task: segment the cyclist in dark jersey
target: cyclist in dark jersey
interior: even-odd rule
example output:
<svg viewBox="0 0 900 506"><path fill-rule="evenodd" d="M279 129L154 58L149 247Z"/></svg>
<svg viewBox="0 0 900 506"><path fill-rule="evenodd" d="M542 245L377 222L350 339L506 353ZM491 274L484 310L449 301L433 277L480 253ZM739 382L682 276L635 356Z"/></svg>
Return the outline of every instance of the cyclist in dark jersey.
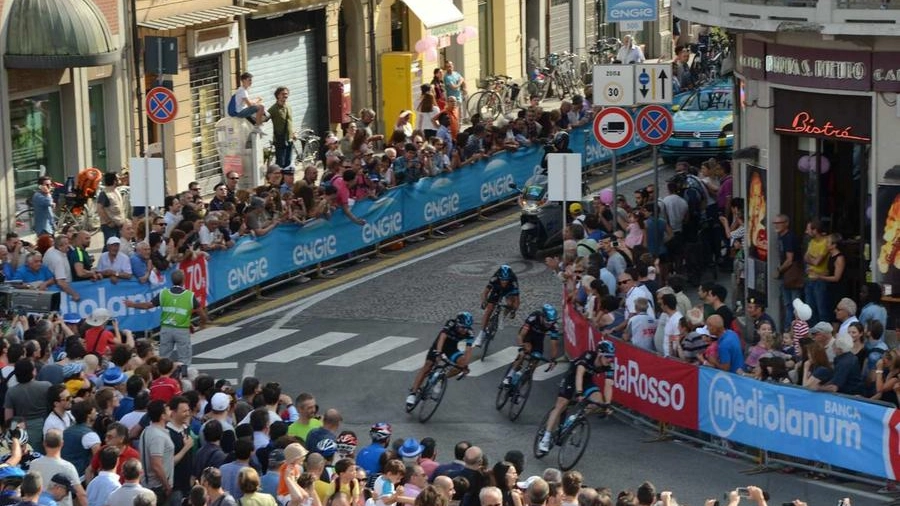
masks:
<svg viewBox="0 0 900 506"><path fill-rule="evenodd" d="M484 338L484 329L488 324L490 317L494 310L495 305L505 297L507 305L511 307L509 315L514 319L515 313L519 306L519 290L517 277L509 265L502 264L490 279L482 294L482 307L484 311L481 329L475 339L474 346L480 347Z"/></svg>
<svg viewBox="0 0 900 506"><path fill-rule="evenodd" d="M473 318L470 312L459 312L455 318L447 321L441 330L428 352L423 366L417 374L409 394L406 400L407 405L414 405L416 401L416 394L422 383L441 355L445 355L449 361L453 363L458 370L464 370L471 359L473 340L472 332ZM459 351L459 342L465 342L465 351Z"/></svg>
<svg viewBox="0 0 900 506"><path fill-rule="evenodd" d="M572 399L579 401L587 394L589 399L595 402L609 404L612 400L612 393L614 373L613 361L615 354L614 344L610 341L601 341L596 350L587 351L573 361L569 371L560 383L556 403L548 418L543 437L538 446L539 450L543 452L548 452L553 430L558 424L560 415ZM602 388L597 388L593 381L594 374L602 373L605 377Z"/></svg>
<svg viewBox="0 0 900 506"><path fill-rule="evenodd" d="M551 369L556 366L556 360L559 355L559 344L560 332L557 326L558 318L558 311L550 304L544 304L542 308L529 314L519 331L517 339L520 350L512 368L508 372L503 381L504 386L510 384L512 375L521 369L522 363L524 358L533 354L543 357L544 336L549 336L551 340L551 354L550 365Z"/></svg>

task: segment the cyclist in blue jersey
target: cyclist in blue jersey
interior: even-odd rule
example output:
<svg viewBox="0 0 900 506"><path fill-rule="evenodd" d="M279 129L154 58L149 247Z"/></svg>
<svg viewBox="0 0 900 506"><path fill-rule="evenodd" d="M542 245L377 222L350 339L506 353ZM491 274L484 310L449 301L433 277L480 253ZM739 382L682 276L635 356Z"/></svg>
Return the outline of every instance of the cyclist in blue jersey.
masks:
<svg viewBox="0 0 900 506"><path fill-rule="evenodd" d="M480 347L484 339L484 329L488 324L490 317L494 310L495 305L505 297L507 305L511 307L509 315L512 319L519 306L519 290L517 277L509 265L502 264L490 279L482 294L481 306L484 310L483 318L481 328L474 342L474 346Z"/></svg>
<svg viewBox="0 0 900 506"><path fill-rule="evenodd" d="M550 304L544 304L542 308L529 314L519 331L517 339L520 351L512 367L508 372L503 381L504 386L510 384L514 373L520 370L524 359L533 354L543 357L544 337L549 336L551 340L551 354L550 365L551 369L556 366L556 360L559 355L559 344L560 332L557 326L558 318L558 311Z"/></svg>
<svg viewBox="0 0 900 506"><path fill-rule="evenodd" d="M588 350L572 362L570 369L559 385L558 395L555 405L548 418L543 437L538 446L539 451L548 452L553 432L559 421L560 415L572 400L580 401L586 394L591 401L608 404L612 401L614 371L613 360L615 356L615 347L611 341L601 341L596 350ZM601 388L597 388L593 382L593 376L599 373L604 375L604 380Z"/></svg>
<svg viewBox="0 0 900 506"><path fill-rule="evenodd" d="M440 356L445 355L449 361L455 365L457 369L451 376L466 368L471 358L473 341L472 330L473 318L470 312L459 312L454 319L447 320L428 352L423 366L417 374L409 394L406 400L407 406L413 406L416 402L416 393ZM460 342L465 342L466 346L464 353L458 348Z"/></svg>

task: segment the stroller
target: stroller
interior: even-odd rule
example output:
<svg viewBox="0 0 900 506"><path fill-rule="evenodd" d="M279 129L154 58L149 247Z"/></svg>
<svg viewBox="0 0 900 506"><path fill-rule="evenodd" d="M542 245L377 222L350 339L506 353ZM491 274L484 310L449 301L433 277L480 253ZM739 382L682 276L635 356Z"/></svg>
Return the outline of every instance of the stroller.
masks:
<svg viewBox="0 0 900 506"><path fill-rule="evenodd" d="M99 228L99 217L97 213L95 200L102 178L102 173L99 169L91 167L83 170L76 176L68 176L64 184L59 184L54 190L54 200L56 204L57 227L61 230L70 225L89 232L96 232Z"/></svg>

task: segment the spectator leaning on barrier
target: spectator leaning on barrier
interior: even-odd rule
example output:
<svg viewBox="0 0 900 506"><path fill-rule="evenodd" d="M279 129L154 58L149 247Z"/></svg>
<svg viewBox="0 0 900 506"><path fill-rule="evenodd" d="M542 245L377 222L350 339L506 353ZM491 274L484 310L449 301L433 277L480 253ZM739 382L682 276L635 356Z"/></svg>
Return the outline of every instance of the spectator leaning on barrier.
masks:
<svg viewBox="0 0 900 506"><path fill-rule="evenodd" d="M715 314L707 318L707 328L709 329L710 335L716 342L717 346L717 353L708 358L709 364L718 369L735 373L742 369L744 364L743 352L741 348L740 339L734 331L725 328L723 319L720 315Z"/></svg>

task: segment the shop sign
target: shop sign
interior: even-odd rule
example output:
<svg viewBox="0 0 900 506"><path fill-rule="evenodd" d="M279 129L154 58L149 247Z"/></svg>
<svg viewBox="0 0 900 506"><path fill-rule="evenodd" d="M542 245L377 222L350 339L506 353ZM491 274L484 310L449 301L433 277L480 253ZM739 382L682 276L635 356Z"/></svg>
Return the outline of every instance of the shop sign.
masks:
<svg viewBox="0 0 900 506"><path fill-rule="evenodd" d="M867 143L871 141L871 105L869 97L856 96L829 95L777 89L775 89L774 130L781 134L815 137L834 140Z"/></svg>
<svg viewBox="0 0 900 506"><path fill-rule="evenodd" d="M737 61L737 70L746 78L750 79L765 80L765 52L766 46L764 42L745 38L740 39L741 49Z"/></svg>
<svg viewBox="0 0 900 506"><path fill-rule="evenodd" d="M879 92L900 92L900 52L876 52L872 54L873 61L872 66L872 76L873 83L872 90Z"/></svg>
<svg viewBox="0 0 900 506"><path fill-rule="evenodd" d="M872 54L868 52L822 49L777 45L766 45L765 67L766 79L771 82L799 86L832 89L867 91L871 89L871 78L870 73Z"/></svg>

